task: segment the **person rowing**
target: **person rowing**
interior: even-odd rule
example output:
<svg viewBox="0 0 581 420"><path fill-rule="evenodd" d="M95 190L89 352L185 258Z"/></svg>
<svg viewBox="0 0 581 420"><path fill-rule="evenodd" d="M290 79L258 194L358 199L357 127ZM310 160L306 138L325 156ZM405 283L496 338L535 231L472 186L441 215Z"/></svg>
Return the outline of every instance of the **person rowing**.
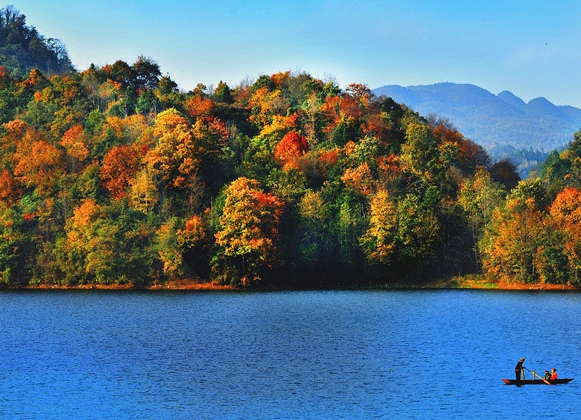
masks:
<svg viewBox="0 0 581 420"><path fill-rule="evenodd" d="M523 364L526 359L521 357L515 367L515 371L516 383L518 385L520 385L521 380L525 378L524 377Z"/></svg>

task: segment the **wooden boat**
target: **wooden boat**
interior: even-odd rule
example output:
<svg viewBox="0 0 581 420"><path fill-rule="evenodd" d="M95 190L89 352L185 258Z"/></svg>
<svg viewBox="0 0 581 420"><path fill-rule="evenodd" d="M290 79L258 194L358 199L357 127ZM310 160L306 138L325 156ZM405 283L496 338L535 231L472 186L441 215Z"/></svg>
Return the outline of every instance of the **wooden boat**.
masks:
<svg viewBox="0 0 581 420"><path fill-rule="evenodd" d="M541 379L526 379L520 381L520 385L548 385L545 381ZM556 384L564 384L568 383L575 378L559 378L553 381L549 381L551 385ZM517 381L514 379L502 379L506 385L517 385Z"/></svg>

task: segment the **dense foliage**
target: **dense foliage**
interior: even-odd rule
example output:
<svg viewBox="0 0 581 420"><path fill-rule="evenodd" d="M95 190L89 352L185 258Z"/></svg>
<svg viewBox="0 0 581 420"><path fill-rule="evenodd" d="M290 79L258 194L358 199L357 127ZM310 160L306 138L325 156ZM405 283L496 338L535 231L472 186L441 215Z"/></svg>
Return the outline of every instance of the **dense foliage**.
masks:
<svg viewBox="0 0 581 420"><path fill-rule="evenodd" d="M511 162L491 164L483 148L466 139L446 121L425 118L388 98L374 96L365 85L351 84L344 91L331 81L320 81L305 73L281 72L233 87L221 82L214 90L201 85L187 93L179 91L175 82L160 73L157 63L143 56L131 65L121 61L49 78L36 68L22 78L0 66L0 97L8 104L0 109L0 282L5 285L50 284L66 285L131 284L141 287L186 277L237 285L322 286L403 281L408 274L431 266L424 263L466 262L466 254L453 245L460 238L470 237L469 260L496 280L531 282L578 282L581 268L581 165L581 131L565 152L550 155L539 179L520 181Z"/></svg>
<svg viewBox="0 0 581 420"><path fill-rule="evenodd" d="M581 165L581 131L574 134L574 139L566 150L560 153L552 152L544 164L539 178L520 181L504 200L497 201L497 205L487 208L490 216L482 226L482 235L479 244L485 274L499 281L529 283L579 284L581 279ZM489 196L491 191L483 182L482 187L473 188L477 203L480 195Z"/></svg>
<svg viewBox="0 0 581 420"><path fill-rule="evenodd" d="M194 275L224 283L251 285L260 282L299 282L303 285L346 283L369 279L385 281L397 280L464 228L463 215L456 201L460 186L488 158L482 149L448 126L431 123L387 98L375 98L366 86L353 84L344 92L332 82L323 82L304 74L278 73L232 89L222 82L213 92L201 85L189 93L180 92L171 78L161 76L156 62L140 56L132 65L122 62L48 79L37 69L21 80L4 71L1 93L20 105L4 110L0 138L0 209L3 241L0 256L2 282L19 285L30 282L77 284L136 282L141 285Z"/></svg>

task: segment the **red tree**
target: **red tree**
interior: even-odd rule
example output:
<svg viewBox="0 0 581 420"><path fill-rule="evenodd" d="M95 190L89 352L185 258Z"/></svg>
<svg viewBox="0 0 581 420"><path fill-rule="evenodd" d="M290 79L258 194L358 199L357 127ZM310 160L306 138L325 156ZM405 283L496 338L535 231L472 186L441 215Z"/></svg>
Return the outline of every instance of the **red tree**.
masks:
<svg viewBox="0 0 581 420"><path fill-rule="evenodd" d="M283 165L283 169L291 169L289 168L299 169L298 160L308 149L308 143L306 137L295 132L290 132L284 136L282 140L276 145L274 153L276 159Z"/></svg>

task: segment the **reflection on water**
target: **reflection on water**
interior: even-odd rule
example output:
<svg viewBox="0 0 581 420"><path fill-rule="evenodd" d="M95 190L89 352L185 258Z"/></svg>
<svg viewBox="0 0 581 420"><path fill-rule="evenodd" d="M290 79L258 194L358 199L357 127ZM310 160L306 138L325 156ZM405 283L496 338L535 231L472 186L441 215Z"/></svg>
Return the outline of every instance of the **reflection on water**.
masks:
<svg viewBox="0 0 581 420"><path fill-rule="evenodd" d="M562 376L575 376L581 341L581 295L561 293L454 291L413 291L208 293L2 292L0 298L3 320L0 348L2 394L0 412L8 418L443 418L519 418L543 413L552 418L569 418L580 415L581 390L577 381L561 386L506 387L500 379L513 376L514 363L521 357L527 357L527 367L539 371L556 366Z"/></svg>

